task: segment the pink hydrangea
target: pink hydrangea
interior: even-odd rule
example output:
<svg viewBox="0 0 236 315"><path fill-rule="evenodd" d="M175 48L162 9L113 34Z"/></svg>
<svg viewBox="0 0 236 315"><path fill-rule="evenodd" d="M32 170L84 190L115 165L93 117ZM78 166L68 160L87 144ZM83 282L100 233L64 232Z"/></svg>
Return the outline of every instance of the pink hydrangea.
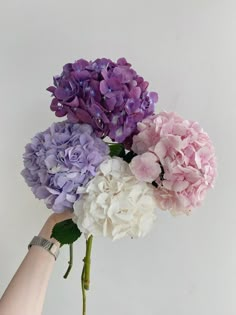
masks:
<svg viewBox="0 0 236 315"><path fill-rule="evenodd" d="M136 178L141 181L150 182L154 181L159 175L161 173L161 169L159 164L157 163L158 159L156 155L150 152L146 152L142 154L135 157L132 162L130 166L131 170L135 173Z"/></svg>
<svg viewBox="0 0 236 315"><path fill-rule="evenodd" d="M155 194L158 204L161 209L167 209L174 213L182 212L187 213L193 208L199 206L204 198L207 190L213 186L216 175L216 162L214 148L210 139L197 122L185 120L175 113L161 112L160 114L154 115L148 117L138 124L139 133L134 136L132 149L137 155L130 164L131 171L140 180L148 182L155 182L157 187Z"/></svg>

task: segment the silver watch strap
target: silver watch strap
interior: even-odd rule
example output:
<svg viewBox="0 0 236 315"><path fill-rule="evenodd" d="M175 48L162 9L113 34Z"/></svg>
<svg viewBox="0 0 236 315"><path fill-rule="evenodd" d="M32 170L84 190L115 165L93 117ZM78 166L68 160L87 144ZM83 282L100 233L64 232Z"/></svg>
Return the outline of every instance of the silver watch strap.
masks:
<svg viewBox="0 0 236 315"><path fill-rule="evenodd" d="M29 243L28 248L29 249L34 245L42 247L47 250L50 254L54 256L55 260L56 260L59 254L59 247L54 243L48 240L43 238L43 237L38 236L34 236L31 242Z"/></svg>

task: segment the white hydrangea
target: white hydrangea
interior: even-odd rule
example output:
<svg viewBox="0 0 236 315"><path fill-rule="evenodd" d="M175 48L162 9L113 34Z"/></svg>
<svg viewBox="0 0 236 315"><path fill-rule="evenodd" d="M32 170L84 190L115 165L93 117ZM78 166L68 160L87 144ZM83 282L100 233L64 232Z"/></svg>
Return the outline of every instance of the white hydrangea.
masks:
<svg viewBox="0 0 236 315"><path fill-rule="evenodd" d="M101 235L114 239L119 239L126 236L135 237L143 237L149 232L156 217L155 214L156 203L153 194L153 186L147 183L138 181L131 172L128 164L120 158L116 157L107 160L102 163L96 176L88 183L87 187L78 190L81 195L80 199L74 204L74 209L75 215L73 220L77 224L79 229L87 236L92 235L96 236Z"/></svg>

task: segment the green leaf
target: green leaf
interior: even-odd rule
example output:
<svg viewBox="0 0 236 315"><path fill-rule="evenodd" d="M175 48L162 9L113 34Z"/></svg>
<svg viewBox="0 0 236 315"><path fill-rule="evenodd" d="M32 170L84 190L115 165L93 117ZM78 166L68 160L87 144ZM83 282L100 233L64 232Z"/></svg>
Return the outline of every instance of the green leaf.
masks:
<svg viewBox="0 0 236 315"><path fill-rule="evenodd" d="M81 235L82 234L75 223L74 223L72 219L68 219L68 220L63 221L56 224L53 229L52 232L51 236L60 242L62 247L65 244L71 244L77 240Z"/></svg>
<svg viewBox="0 0 236 315"><path fill-rule="evenodd" d="M131 161L137 154L132 151L128 152L123 158L125 162L126 161L128 163L132 162Z"/></svg>
<svg viewBox="0 0 236 315"><path fill-rule="evenodd" d="M125 155L125 150L123 144L115 143L116 144L111 144L109 145L110 151L110 156L113 157L113 156L124 157Z"/></svg>

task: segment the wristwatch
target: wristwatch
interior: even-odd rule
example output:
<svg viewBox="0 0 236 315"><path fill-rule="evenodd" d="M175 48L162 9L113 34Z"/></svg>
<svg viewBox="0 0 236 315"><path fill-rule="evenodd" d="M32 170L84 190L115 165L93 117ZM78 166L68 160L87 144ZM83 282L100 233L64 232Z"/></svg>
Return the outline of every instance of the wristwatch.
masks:
<svg viewBox="0 0 236 315"><path fill-rule="evenodd" d="M38 236L34 236L31 242L29 243L28 248L29 249L34 245L39 246L43 248L49 252L50 254L54 256L55 260L56 260L59 254L59 247L54 243L48 240L43 238L43 237Z"/></svg>

